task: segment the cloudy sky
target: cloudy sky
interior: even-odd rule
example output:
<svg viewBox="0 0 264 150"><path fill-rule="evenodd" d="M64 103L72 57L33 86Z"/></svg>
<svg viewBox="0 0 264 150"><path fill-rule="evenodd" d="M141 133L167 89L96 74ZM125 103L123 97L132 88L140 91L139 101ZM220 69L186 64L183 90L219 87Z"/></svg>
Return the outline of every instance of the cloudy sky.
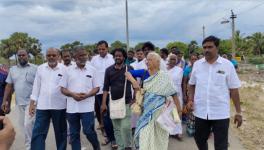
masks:
<svg viewBox="0 0 264 150"><path fill-rule="evenodd" d="M125 0L43 0L43 2L36 0L0 0L0 39L6 38L14 32L26 32L39 39L43 45L43 49L50 47L59 47L63 44L77 40L87 44L96 42L103 39L111 42L118 40L125 42ZM200 45L202 38L202 27L204 24L206 35L215 35L221 38L230 38L231 34L231 24L220 24L221 21L230 17L230 12L231 8L238 17L236 20L236 29L240 30L244 36L257 32L264 32L264 21L263 17L264 11L264 0L128 0L129 14L129 21L130 41L132 46L139 42L146 41L151 41L156 45L163 48L169 41L178 41L189 42L195 39Z"/></svg>

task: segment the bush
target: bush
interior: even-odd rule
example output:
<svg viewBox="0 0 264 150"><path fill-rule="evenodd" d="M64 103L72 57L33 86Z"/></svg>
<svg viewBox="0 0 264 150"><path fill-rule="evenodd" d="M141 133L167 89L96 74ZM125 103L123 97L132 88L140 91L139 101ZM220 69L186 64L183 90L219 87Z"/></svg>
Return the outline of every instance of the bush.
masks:
<svg viewBox="0 0 264 150"><path fill-rule="evenodd" d="M256 57L252 57L248 58L248 62L252 64L264 64L264 57L258 56L254 56Z"/></svg>

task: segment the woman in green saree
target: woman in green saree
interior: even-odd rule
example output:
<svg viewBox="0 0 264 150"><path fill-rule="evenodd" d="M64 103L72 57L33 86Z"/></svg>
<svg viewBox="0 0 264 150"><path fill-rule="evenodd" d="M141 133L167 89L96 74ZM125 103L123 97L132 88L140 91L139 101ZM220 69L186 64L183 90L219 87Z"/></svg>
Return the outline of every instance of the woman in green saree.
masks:
<svg viewBox="0 0 264 150"><path fill-rule="evenodd" d="M139 137L139 150L164 150L168 149L169 135L167 131L160 127L160 126L156 121L159 116L162 112L162 108L163 108L166 102L167 97L172 96L175 104L179 113L181 112L180 105L175 88L167 72L160 71L159 67L161 58L157 53L152 52L147 55L147 60L148 72L150 77L144 80L144 85L143 87L145 92L144 94L143 111L138 121L135 133L135 137ZM136 81L130 73L126 73L127 79L131 81L134 87L139 87Z"/></svg>

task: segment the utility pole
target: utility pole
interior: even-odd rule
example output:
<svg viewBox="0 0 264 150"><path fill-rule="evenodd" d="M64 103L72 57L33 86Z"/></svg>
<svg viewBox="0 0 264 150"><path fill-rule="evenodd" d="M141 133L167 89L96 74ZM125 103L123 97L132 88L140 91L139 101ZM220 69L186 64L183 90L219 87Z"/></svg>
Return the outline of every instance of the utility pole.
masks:
<svg viewBox="0 0 264 150"><path fill-rule="evenodd" d="M234 58L236 54L235 50L236 51L235 35L235 18L237 18L237 14L236 16L233 12L233 10L231 10L231 17L230 17L232 21L232 25L231 23L232 27L232 54L233 58Z"/></svg>
<svg viewBox="0 0 264 150"><path fill-rule="evenodd" d="M126 39L127 49L127 53L129 50L129 35L128 22L128 1L126 0Z"/></svg>
<svg viewBox="0 0 264 150"><path fill-rule="evenodd" d="M204 24L202 28L203 30L203 39L205 39L205 28Z"/></svg>

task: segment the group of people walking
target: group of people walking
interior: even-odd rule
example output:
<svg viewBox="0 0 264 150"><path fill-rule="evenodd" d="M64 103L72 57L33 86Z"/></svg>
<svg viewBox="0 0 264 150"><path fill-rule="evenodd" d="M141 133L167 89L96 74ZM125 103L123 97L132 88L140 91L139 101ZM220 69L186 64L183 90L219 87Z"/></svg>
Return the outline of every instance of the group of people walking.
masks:
<svg viewBox="0 0 264 150"><path fill-rule="evenodd" d="M67 50L60 51L55 48L49 48L46 52L47 63L37 66L28 62L29 55L26 50L20 49L17 53L19 64L1 74L2 106L2 115L7 114L11 111L12 95L14 91L19 122L25 135L25 145L27 150L44 150L46 137L48 133L51 119L53 125L57 150L65 150L67 146L67 136L69 136L69 142L73 150L81 150L80 130L82 129L84 134L95 150L100 150L102 145L111 144L112 149L129 150L133 147L142 150L168 150L169 132L156 121L163 112L168 101L174 102L179 118L187 121L187 132L194 137L199 150L208 150L207 141L211 131L214 135L215 150L228 150L228 133L230 113L230 99L232 99L236 109L235 120L238 128L242 123L242 119L238 89L241 85L235 69L230 61L218 55L219 39L213 36L209 36L202 42L204 57L199 59L198 54L191 54L188 63L183 59L181 51L174 47L170 50L161 49L159 54L155 52L155 46L150 42L145 42L140 50L127 52L121 48L117 48L110 54L108 50L108 44L105 40L97 42L97 50L98 54L89 59L87 52L83 47L78 47L71 51ZM134 113L130 106L135 102L135 95L141 87L144 91L142 106L142 112L138 114ZM172 136L182 141L182 123L176 123L177 134ZM95 115L104 138L99 142L95 127ZM125 112L113 112L114 108L119 106L123 100ZM123 117L115 117L114 115L123 113ZM63 61L59 61L60 56Z"/></svg>

